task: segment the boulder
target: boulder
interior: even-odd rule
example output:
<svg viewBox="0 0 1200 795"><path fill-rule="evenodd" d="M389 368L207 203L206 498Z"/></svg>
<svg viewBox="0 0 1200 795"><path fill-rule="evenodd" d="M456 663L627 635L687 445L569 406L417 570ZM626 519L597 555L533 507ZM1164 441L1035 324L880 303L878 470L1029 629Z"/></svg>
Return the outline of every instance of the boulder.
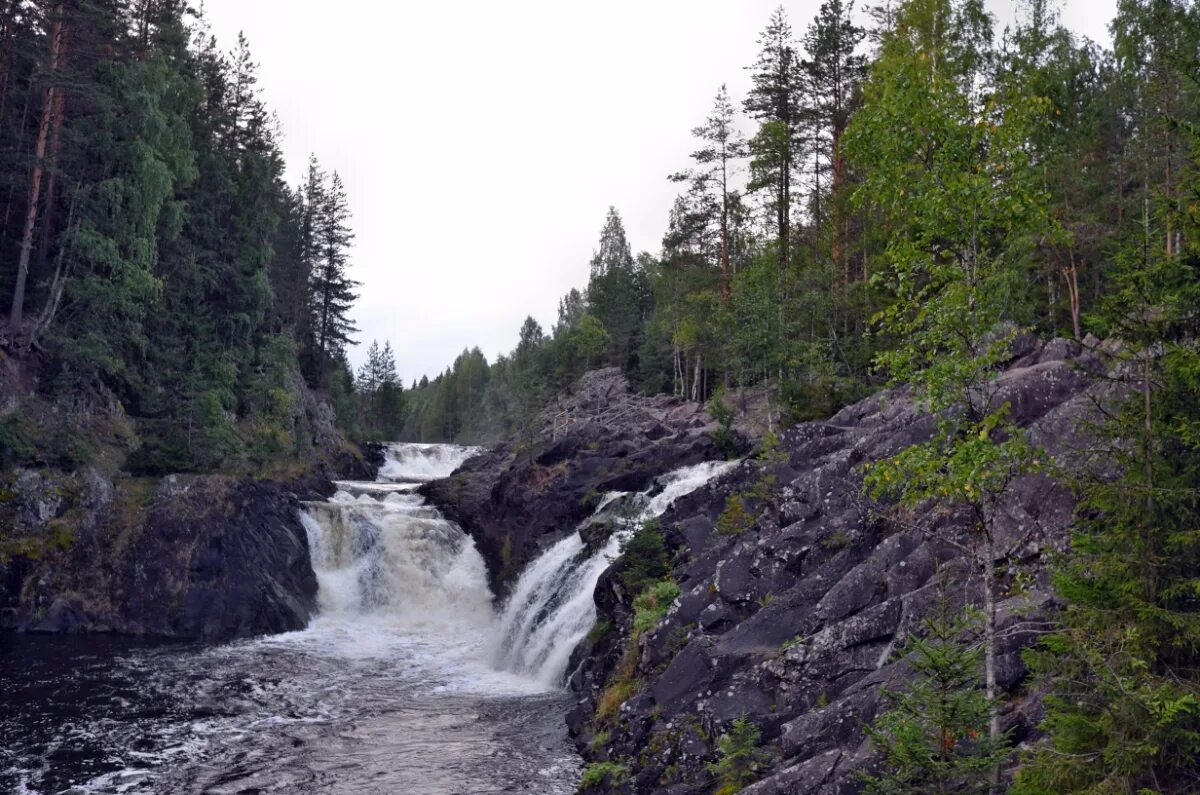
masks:
<svg viewBox="0 0 1200 795"><path fill-rule="evenodd" d="M473 537L488 566L490 585L499 599L504 597L525 565L542 550L571 531L592 514L601 496L612 491L636 492L649 488L656 477L680 467L725 457L712 438L718 425L703 407L670 396L642 396L631 391L628 381L618 368L587 372L562 398L538 417L531 445L527 439L497 447L472 458L448 478L423 485L420 493Z"/></svg>

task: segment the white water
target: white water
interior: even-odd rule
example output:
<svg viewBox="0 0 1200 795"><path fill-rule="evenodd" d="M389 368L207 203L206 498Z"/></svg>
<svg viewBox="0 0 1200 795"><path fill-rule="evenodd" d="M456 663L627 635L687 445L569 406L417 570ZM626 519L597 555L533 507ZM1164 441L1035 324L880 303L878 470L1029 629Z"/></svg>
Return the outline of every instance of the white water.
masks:
<svg viewBox="0 0 1200 795"><path fill-rule="evenodd" d="M386 461L379 471L378 477L380 481L399 483L421 483L446 477L451 474L468 459L479 452L481 448L434 444L394 444L389 447Z"/></svg>
<svg viewBox="0 0 1200 795"><path fill-rule="evenodd" d="M501 618L494 642L496 663L500 668L523 675L550 687L562 684L572 651L594 626L596 613L593 595L600 577L620 553L621 545L642 523L663 514L676 499L699 488L715 477L736 466L736 462L709 462L680 469L661 477L654 488L642 494L611 493L602 499L595 513L585 524L601 521L611 521L617 526L602 550L588 556L583 538L578 530L554 545L528 566L520 577Z"/></svg>
<svg viewBox="0 0 1200 795"><path fill-rule="evenodd" d="M440 644L447 653L515 676L537 690L561 687L571 654L597 619L593 595L599 578L619 554L622 543L640 524L665 512L676 499L695 490L736 464L710 461L663 475L649 491L639 494L607 493L587 523L608 522L617 527L602 549L590 555L578 529L546 551L523 571L500 617L492 610L484 563L469 536L417 496L404 490L419 480L447 477L476 450L442 445L392 445L377 484L346 483L329 502L311 505L304 519L309 532L313 563L320 585L321 623L374 623L425 634L432 646Z"/></svg>
<svg viewBox="0 0 1200 795"><path fill-rule="evenodd" d="M0 791L193 795L231 793L357 795L364 792L411 792L426 795L503 792L569 795L577 790L579 762L567 739L563 715L569 704L560 687L570 653L594 623L593 589L629 529L725 468L723 464L690 468L665 477L661 492L606 495L594 520L617 520L621 528L602 551L589 557L577 532L550 549L525 571L503 616L494 611L482 561L470 538L412 492L420 481L447 475L474 452L465 448L395 445L378 483L343 483L330 501L311 504L303 516L319 586L319 615L302 631L213 647L140 645L136 641L51 639L0 659L0 691L6 691L8 713L0 709Z"/></svg>

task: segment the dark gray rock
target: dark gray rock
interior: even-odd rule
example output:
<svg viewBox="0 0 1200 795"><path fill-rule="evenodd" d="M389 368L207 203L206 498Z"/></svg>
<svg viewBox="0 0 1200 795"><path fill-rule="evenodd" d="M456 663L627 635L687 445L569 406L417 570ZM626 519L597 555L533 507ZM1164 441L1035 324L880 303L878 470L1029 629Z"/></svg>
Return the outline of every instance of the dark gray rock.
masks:
<svg viewBox="0 0 1200 795"><path fill-rule="evenodd" d="M532 445L506 444L473 457L448 478L423 485L421 492L448 517L469 532L487 563L492 591L502 599L525 565L544 548L571 531L592 513L599 498L608 491L646 491L658 476L683 466L723 457L711 438L718 426L703 407L667 396L647 397L631 392L626 377L616 368L585 373L566 396L540 416Z"/></svg>
<svg viewBox="0 0 1200 795"><path fill-rule="evenodd" d="M607 758L630 760L637 774L623 792L704 794L713 788L705 763L714 759L716 739L743 714L758 724L773 760L769 773L744 793L844 795L861 791L858 774L874 761L863 729L883 706L882 690L904 686L911 673L896 651L943 597L955 605L980 602L981 566L972 553L972 524L962 511L934 506L910 512L872 503L864 494L860 467L929 438L934 421L914 406L908 389L886 391L845 408L827 422L804 423L780 435L788 460L765 468L751 462L675 504L660 520L675 560L674 577L683 595L658 628L642 636L637 680L642 686L608 730ZM1075 509L1073 494L1047 476L1031 475L1016 480L1000 503L996 524L1007 592L998 609L1003 640L998 649L998 680L1011 695L1002 722L1019 739L1034 733L1039 707L1036 697L1020 692L1028 674L1019 655L1056 608L1046 569L1047 553L1064 548ZM997 376L999 399L1010 403L1013 417L1051 458L1077 466L1096 466L1086 455L1085 426L1109 388L1093 377L1099 360L1075 342L1020 339L1011 365ZM586 757L594 705L621 658L622 636L614 633L600 654L584 655L570 685L580 700L569 721ZM714 521L731 494L766 495L751 501L755 523L736 537L713 533ZM601 615L628 633L632 596L610 588L596 595ZM620 560L605 578L619 579Z"/></svg>
<svg viewBox="0 0 1200 795"><path fill-rule="evenodd" d="M217 641L304 628L315 608L317 583L311 566L306 532L299 520L300 502L290 488L273 483L200 476L171 476L157 483L127 479L114 484L93 474L78 477L17 475L12 491L19 525L27 542L43 541L44 554L34 560L18 557L0 566L0 604L6 628L38 632L112 632L134 635ZM63 495L52 511L47 493Z"/></svg>

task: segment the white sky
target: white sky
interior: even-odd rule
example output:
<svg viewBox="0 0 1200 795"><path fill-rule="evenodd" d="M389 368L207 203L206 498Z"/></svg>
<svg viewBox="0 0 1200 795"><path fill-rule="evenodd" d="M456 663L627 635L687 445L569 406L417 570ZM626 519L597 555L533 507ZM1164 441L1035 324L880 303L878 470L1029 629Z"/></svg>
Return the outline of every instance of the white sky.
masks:
<svg viewBox="0 0 1200 795"><path fill-rule="evenodd" d="M462 0L451 2L341 0L333 7L322 0L205 0L208 19L223 47L230 49L242 29L258 62L266 101L281 117L292 184L297 184L310 151L346 181L357 237L352 275L364 285L354 314L362 342L391 340L404 381L443 370L464 347L479 345L491 360L514 347L520 323L530 313L549 331L561 294L586 283L589 261L609 204L621 211L634 249L657 252L677 187L665 176L688 166L694 145L689 131L704 119L719 84L727 83L736 102L744 98L760 32L779 0ZM1062 18L1070 28L1104 43L1117 0L1066 0ZM821 0L790 0L784 4L797 35L804 33ZM1012 18L1016 0L987 0L1002 24ZM351 357L359 362L365 343Z"/></svg>

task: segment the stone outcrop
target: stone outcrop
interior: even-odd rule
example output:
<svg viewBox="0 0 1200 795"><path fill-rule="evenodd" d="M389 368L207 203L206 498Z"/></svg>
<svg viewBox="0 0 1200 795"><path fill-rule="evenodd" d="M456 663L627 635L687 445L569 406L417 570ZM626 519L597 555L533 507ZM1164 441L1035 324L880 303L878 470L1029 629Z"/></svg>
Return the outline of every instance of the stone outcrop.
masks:
<svg viewBox="0 0 1200 795"><path fill-rule="evenodd" d="M929 438L933 425L902 390L887 391L844 409L826 422L803 423L783 433L781 454L765 460L748 460L723 478L682 499L661 519L681 595L658 626L640 637L634 671L628 666L633 594L624 591L619 561L602 579L595 594L602 620L616 631L594 633L569 684L579 700L569 720L582 753L592 761L608 760L628 766L630 780L596 791L693 795L712 792L714 783L705 763L717 757L716 740L742 715L759 725L771 761L769 773L744 792L754 795L845 795L861 789L857 773L873 762L864 729L881 707L881 689L901 687L909 672L897 651L936 600L978 601L981 576L966 516L938 507L909 512L873 503L864 495L861 467ZM1046 569L1047 551L1064 548L1074 513L1073 494L1046 475L1020 477L1008 490L996 522L1003 575L1000 614L999 680L1008 693L1003 719L1016 743L1026 739L1036 726L1038 701L1021 689L1026 673L1019 654L1057 606ZM1091 375L1104 367L1101 358L1061 339L1042 345L1027 339L997 383L1017 422L1060 466L1084 466L1083 433L1101 387ZM611 698L617 686L630 695L611 718L596 718L596 707L607 687ZM719 518L735 495L745 508L744 522L718 530Z"/></svg>
<svg viewBox="0 0 1200 795"><path fill-rule="evenodd" d="M0 519L9 548L0 567L0 617L5 628L41 632L108 632L169 638L215 641L304 628L315 607L317 584L309 558L307 536L299 519L300 501L294 488L274 483L207 476L172 476L158 481L126 478L111 482L92 469L75 476L28 470L17 472L12 482L0 489ZM300 486L305 497L319 497L319 482Z"/></svg>
<svg viewBox="0 0 1200 795"><path fill-rule="evenodd" d="M441 511L471 534L488 564L493 592L502 597L523 568L541 549L571 531L593 512L599 498L609 491L639 491L648 487L656 476L683 466L725 457L714 438L718 425L702 406L667 396L646 397L631 392L626 377L616 368L586 373L568 394L538 417L527 435L468 460L452 477L424 485L421 491ZM735 448L746 445L734 431L730 444Z"/></svg>

